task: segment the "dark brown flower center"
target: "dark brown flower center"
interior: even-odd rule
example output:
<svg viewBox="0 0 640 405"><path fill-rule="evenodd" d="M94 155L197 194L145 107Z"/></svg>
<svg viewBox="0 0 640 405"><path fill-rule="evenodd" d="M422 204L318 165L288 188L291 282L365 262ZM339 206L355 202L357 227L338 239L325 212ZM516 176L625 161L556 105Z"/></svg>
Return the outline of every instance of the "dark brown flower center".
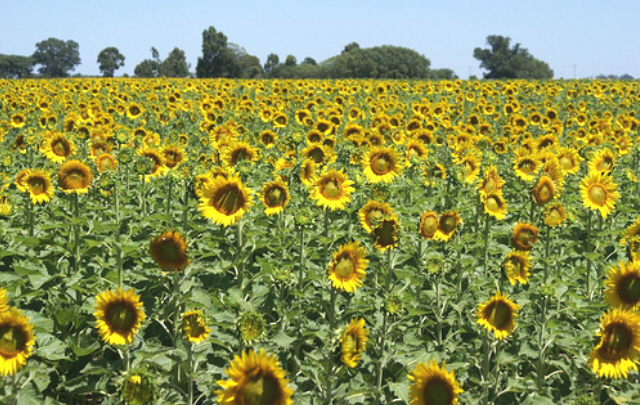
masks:
<svg viewBox="0 0 640 405"><path fill-rule="evenodd" d="M3 357L12 358L25 348L26 344L26 337L23 331L13 326L4 326L0 328L0 353Z"/></svg>
<svg viewBox="0 0 640 405"><path fill-rule="evenodd" d="M212 200L212 204L215 209L225 215L232 215L245 206L245 199L240 189L235 184L230 184L220 188L220 189L216 191Z"/></svg>
<svg viewBox="0 0 640 405"><path fill-rule="evenodd" d="M112 304L107 310L106 315L107 322L113 329L120 330L128 330L132 328L136 321L137 317L135 309L131 307L129 303L121 302Z"/></svg>
<svg viewBox="0 0 640 405"><path fill-rule="evenodd" d="M451 405L453 402L454 394L451 385L446 381L440 378L433 377L424 385L424 393L425 403L431 405Z"/></svg>
<svg viewBox="0 0 640 405"><path fill-rule="evenodd" d="M274 405L278 403L280 392L280 388L278 383L272 375L264 375L258 370L256 374L248 379L244 385L240 394L244 405Z"/></svg>

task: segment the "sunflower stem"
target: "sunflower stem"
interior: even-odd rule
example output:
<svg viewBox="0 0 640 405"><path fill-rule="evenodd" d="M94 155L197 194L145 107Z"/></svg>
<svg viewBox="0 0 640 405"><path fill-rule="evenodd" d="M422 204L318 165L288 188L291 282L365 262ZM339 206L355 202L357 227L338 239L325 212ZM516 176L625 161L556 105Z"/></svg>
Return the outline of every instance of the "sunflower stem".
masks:
<svg viewBox="0 0 640 405"><path fill-rule="evenodd" d="M27 222L28 226L29 236L32 237L34 236L34 206L32 202L29 194L26 194L27 204L26 215L27 213Z"/></svg>
<svg viewBox="0 0 640 405"><path fill-rule="evenodd" d="M529 217L532 224L534 223L535 213L535 200L532 198L531 197L530 213Z"/></svg>
<svg viewBox="0 0 640 405"><path fill-rule="evenodd" d="M299 239L299 257L298 290L299 294L303 294L304 282L304 257L305 253L304 248L304 226L300 224ZM303 309L303 303L301 298L299 301L299 311L296 322L297 328L300 331L299 325L300 326Z"/></svg>
<svg viewBox="0 0 640 405"><path fill-rule="evenodd" d="M585 248L587 255L586 271L587 281L586 285L587 291L587 298L590 302L591 298L591 271L592 261L590 257L589 253L591 253L591 235L592 215L592 211L589 209L587 217L587 229L586 248Z"/></svg>
<svg viewBox="0 0 640 405"><path fill-rule="evenodd" d="M187 233L189 225L189 204L190 188L187 184L187 186L185 189L184 201L183 220L183 225L182 227L185 234Z"/></svg>
<svg viewBox="0 0 640 405"><path fill-rule="evenodd" d="M118 278L119 288L123 288L123 261L122 250L120 244L120 200L118 183L114 184L114 188L115 222L116 226L115 233L115 237L117 256L117 262Z"/></svg>
<svg viewBox="0 0 640 405"><path fill-rule="evenodd" d="M171 215L171 201L172 193L173 181L173 177L170 175L166 177L168 177L167 196L167 200L166 213L169 218L169 224L173 223Z"/></svg>
<svg viewBox="0 0 640 405"><path fill-rule="evenodd" d="M482 332L483 338L483 361L482 365L483 369L483 405L489 405L489 388L490 358L490 346L488 340L488 334L487 330Z"/></svg>
<svg viewBox="0 0 640 405"><path fill-rule="evenodd" d="M172 270L173 274L173 299L175 303L175 307L173 325L174 331L173 329L174 334L173 338L174 342L174 347L177 348L180 337L179 319L180 317L180 275L178 270Z"/></svg>
<svg viewBox="0 0 640 405"><path fill-rule="evenodd" d="M145 217L147 213L146 200L146 190L145 175L141 175L141 188L140 192L141 200L142 212L142 216Z"/></svg>
<svg viewBox="0 0 640 405"><path fill-rule="evenodd" d="M188 400L187 405L194 405L194 400L193 377L195 374L195 370L193 358L193 342L187 342L187 348L186 346L187 354L188 374L187 378L188 390L187 389L188 396Z"/></svg>
<svg viewBox="0 0 640 405"><path fill-rule="evenodd" d="M483 263L484 276L487 277L488 273L488 246L489 240L490 222L491 218L489 214L485 214L485 225L483 233L484 243L483 251L484 253L484 265Z"/></svg>
<svg viewBox="0 0 640 405"><path fill-rule="evenodd" d="M545 370L544 355L545 357L544 336L546 328L546 319L547 303L548 297L545 295L542 300L540 318L540 331L538 343L539 347L539 353L538 357L536 370L537 378L537 388L539 392L543 390L546 372Z"/></svg>
<svg viewBox="0 0 640 405"><path fill-rule="evenodd" d="M380 339L380 358L378 363L377 372L376 404L379 404L380 398L382 394L382 383L384 371L384 366L385 362L384 357L386 342L386 337L388 333L387 326L389 314L384 303L388 297L391 284L391 278L393 266L392 257L392 249L388 248L387 251L387 264L384 293L383 308L383 322L382 331Z"/></svg>
<svg viewBox="0 0 640 405"><path fill-rule="evenodd" d="M332 384L334 377L331 372L333 363L333 358L332 354L333 350L333 342L334 338L333 333L335 326L335 306L337 294L336 288L331 285L330 288L330 305L328 309L329 331L329 350L326 359L327 361L325 367L326 386L325 399L325 405L332 405Z"/></svg>
<svg viewBox="0 0 640 405"><path fill-rule="evenodd" d="M235 259L237 263L238 277L238 287L242 293L243 290L244 272L244 261L240 259L241 255L241 251L243 243L243 230L242 221L239 219L237 223L236 230L236 255Z"/></svg>
<svg viewBox="0 0 640 405"><path fill-rule="evenodd" d="M77 275L80 268L80 233L80 225L81 224L77 223L73 225L74 231L74 270ZM74 192L74 199L73 203L74 209L74 218L77 222L80 216L79 201L79 194Z"/></svg>

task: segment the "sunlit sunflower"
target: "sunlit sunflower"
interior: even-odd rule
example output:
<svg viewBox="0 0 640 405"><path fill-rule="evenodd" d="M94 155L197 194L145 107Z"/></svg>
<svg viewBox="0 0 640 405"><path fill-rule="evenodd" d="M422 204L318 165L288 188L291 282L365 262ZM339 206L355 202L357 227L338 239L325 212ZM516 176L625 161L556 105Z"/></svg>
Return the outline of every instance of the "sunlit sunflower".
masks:
<svg viewBox="0 0 640 405"><path fill-rule="evenodd" d="M504 295L497 291L493 297L479 306L476 312L478 318L477 323L495 334L496 338L500 340L504 339L513 333L516 325L515 320L519 306L510 300Z"/></svg>
<svg viewBox="0 0 640 405"><path fill-rule="evenodd" d="M266 149L271 148L275 145L275 144L278 138L278 136L275 131L269 130L268 129L261 132L260 131L259 137L260 143L262 143Z"/></svg>
<svg viewBox="0 0 640 405"><path fill-rule="evenodd" d="M46 158L55 163L61 163L74 154L77 148L75 142L69 139L62 133L58 132L54 132L53 134L45 139L44 143L41 147L41 152L43 152Z"/></svg>
<svg viewBox="0 0 640 405"><path fill-rule="evenodd" d="M534 177L541 167L540 161L532 156L526 155L524 156L515 156L513 163L513 169L517 177L525 181L532 181Z"/></svg>
<svg viewBox="0 0 640 405"><path fill-rule="evenodd" d="M285 206L290 202L290 196L287 185L280 179L266 183L262 188L260 198L265 207L265 215L277 215L284 211Z"/></svg>
<svg viewBox="0 0 640 405"><path fill-rule="evenodd" d="M334 288L348 292L354 292L358 287L362 286L366 273L365 271L367 266L366 250L356 241L340 246L333 255L333 259L329 266L328 272L330 280Z"/></svg>
<svg viewBox="0 0 640 405"><path fill-rule="evenodd" d="M12 376L25 365L28 358L31 354L35 339L33 332L33 326L25 316L15 307L12 307L0 312L0 374L4 376L8 375Z"/></svg>
<svg viewBox="0 0 640 405"><path fill-rule="evenodd" d="M429 359L428 364L420 361L407 377L412 381L409 388L410 405L458 405L458 397L463 391L459 383L455 380L455 376L453 371L447 373L444 360L440 367L434 359Z"/></svg>
<svg viewBox="0 0 640 405"><path fill-rule="evenodd" d="M556 188L554 183L550 177L544 175L540 177L538 182L532 191L532 195L535 203L539 206L543 206L545 205L554 198L556 192Z"/></svg>
<svg viewBox="0 0 640 405"><path fill-rule="evenodd" d="M482 199L484 206L484 212L488 214L498 220L502 219L506 216L507 212L507 204L503 197L501 192L500 191L496 192L491 192L484 195Z"/></svg>
<svg viewBox="0 0 640 405"><path fill-rule="evenodd" d="M253 202L250 190L242 182L240 178L234 175L230 175L227 179L220 175L204 186L198 207L203 216L210 219L216 224L224 226L228 226L232 225L244 215L253 204Z"/></svg>
<svg viewBox="0 0 640 405"><path fill-rule="evenodd" d="M340 340L341 352L341 361L346 367L355 368L360 360L361 360L362 354L366 349L366 345L368 338L369 331L365 326L365 320L363 319L354 318L346 328Z"/></svg>
<svg viewBox="0 0 640 405"><path fill-rule="evenodd" d="M164 146L161 150L161 152L164 158L164 163L167 168L172 169L176 167L187 160L187 155L182 147L178 145L174 144Z"/></svg>
<svg viewBox="0 0 640 405"><path fill-rule="evenodd" d="M223 159L227 166L232 167L236 166L239 162L244 161L256 161L259 157L259 151L250 144L246 142L236 141L229 146L225 151L223 155Z"/></svg>
<svg viewBox="0 0 640 405"><path fill-rule="evenodd" d="M122 399L126 405L150 405L156 403L157 388L154 382L155 378L144 370L131 370L124 378L122 389Z"/></svg>
<svg viewBox="0 0 640 405"><path fill-rule="evenodd" d="M50 201L54 196L54 188L50 176L42 170L38 169L27 170L21 178L16 180L16 184L22 184L25 191L29 192L32 203L37 204Z"/></svg>
<svg viewBox="0 0 640 405"><path fill-rule="evenodd" d="M242 352L241 356L236 355L225 372L230 379L216 382L223 388L214 392L217 396L217 401L222 404L229 405L292 405L293 390L287 386L288 381L285 376L285 372L281 367L276 356L272 354L267 354L262 348L257 354L252 349Z"/></svg>
<svg viewBox="0 0 640 405"><path fill-rule="evenodd" d="M316 165L313 159L309 158L303 161L300 166L299 177L301 182L307 186L313 186L318 178L316 172Z"/></svg>
<svg viewBox="0 0 640 405"><path fill-rule="evenodd" d="M373 229L372 233L375 239L374 244L375 248L382 252L386 251L388 249L392 249L397 247L399 238L398 236L399 226L399 222L397 216L392 214L381 219Z"/></svg>
<svg viewBox="0 0 640 405"><path fill-rule="evenodd" d="M206 322L200 310L192 310L185 312L182 316L182 332L189 342L196 344L203 342L208 337L211 330L206 324Z"/></svg>
<svg viewBox="0 0 640 405"><path fill-rule="evenodd" d="M591 172L580 182L580 190L584 206L590 209L599 211L603 218L604 218L613 211L615 207L615 203L620 197L617 187L612 178L608 175L597 172Z"/></svg>
<svg viewBox="0 0 640 405"><path fill-rule="evenodd" d="M125 291L120 288L116 290L101 292L96 297L95 312L94 314L97 320L96 328L102 339L105 343L115 345L124 345L132 343L135 336L142 323L145 319L145 315L142 302L140 302L140 296L135 294L133 289Z"/></svg>
<svg viewBox="0 0 640 405"><path fill-rule="evenodd" d="M356 189L352 186L354 182L348 179L347 175L341 170L332 169L322 175L316 180L315 187L312 189L311 196L316 201L316 205L333 210L340 209L344 209L351 200L351 195Z"/></svg>
<svg viewBox="0 0 640 405"><path fill-rule="evenodd" d="M599 336L599 341L589 356L589 363L596 374L601 377L617 379L622 378L627 378L630 368L636 371L640 356L640 314L634 311L614 308L602 316L599 330L595 335Z"/></svg>
<svg viewBox="0 0 640 405"><path fill-rule="evenodd" d="M179 232L167 231L158 236L151 241L151 248L150 248L152 257L158 266L165 270L170 270L183 271L190 261L187 255L187 245L185 240Z"/></svg>
<svg viewBox="0 0 640 405"><path fill-rule="evenodd" d="M26 123L26 116L22 113L18 112L13 114L10 118L11 126L14 128L23 128Z"/></svg>
<svg viewBox="0 0 640 405"><path fill-rule="evenodd" d="M558 151L557 156L558 161L562 170L566 174L576 174L580 169L580 164L584 159L579 155L578 151L572 148L568 147L566 148L562 148Z"/></svg>
<svg viewBox="0 0 640 405"><path fill-rule="evenodd" d="M477 187L481 195L485 195L493 193L497 193L501 191L503 186L505 182L500 175L499 175L495 166L491 165L487 170L485 176L479 183Z"/></svg>
<svg viewBox="0 0 640 405"><path fill-rule="evenodd" d="M640 305L640 264L635 260L630 262L621 262L618 267L614 266L610 268L607 278L604 283L605 287L605 300L610 306L625 309L636 310Z"/></svg>
<svg viewBox="0 0 640 405"><path fill-rule="evenodd" d="M424 160L428 158L429 153L428 149L424 143L415 139L411 139L406 145L405 157L406 165L410 167L412 159Z"/></svg>
<svg viewBox="0 0 640 405"><path fill-rule="evenodd" d="M448 212L441 214L439 221L439 226L434 238L437 240L441 240L445 242L451 238L455 232L461 220L457 212L453 211L454 212Z"/></svg>
<svg viewBox="0 0 640 405"><path fill-rule="evenodd" d="M588 163L588 171L591 172L610 173L613 169L615 165L615 160L616 156L610 149L604 148L594 153L591 157Z"/></svg>
<svg viewBox="0 0 640 405"><path fill-rule="evenodd" d="M111 171L116 170L118 163L114 156L108 153L102 153L96 157L96 167L99 172Z"/></svg>
<svg viewBox="0 0 640 405"><path fill-rule="evenodd" d="M421 236L425 239L429 240L434 238L439 228L439 221L437 213L432 211L424 212L421 218L419 228L419 232Z"/></svg>
<svg viewBox="0 0 640 405"><path fill-rule="evenodd" d="M547 226L554 227L561 225L566 219L566 214L562 204L558 202L554 204L548 205L546 206L544 214L544 221Z"/></svg>
<svg viewBox="0 0 640 405"><path fill-rule="evenodd" d="M531 267L530 259L528 251L510 251L508 254L503 266L510 283L513 285L517 282L523 284L527 284L529 275L530 275L529 271Z"/></svg>
<svg viewBox="0 0 640 405"><path fill-rule="evenodd" d="M469 152L464 155L464 157L457 162L463 168L464 181L468 184L474 183L480 171L480 163L481 157L475 153Z"/></svg>
<svg viewBox="0 0 640 405"><path fill-rule="evenodd" d="M362 162L363 166L363 173L370 183L384 182L388 183L392 182L395 178L401 174L403 165L398 152L394 148L380 147L372 147L368 152Z"/></svg>
<svg viewBox="0 0 640 405"><path fill-rule="evenodd" d="M533 225L519 222L515 227L513 233L512 237L512 241L516 249L523 251L528 251L534 248L532 244L538 241L539 229Z"/></svg>
<svg viewBox="0 0 640 405"><path fill-rule="evenodd" d="M139 104L135 103L132 103L127 106L126 111L126 116L130 119L134 120L140 118L145 111Z"/></svg>
<svg viewBox="0 0 640 405"><path fill-rule="evenodd" d="M136 150L136 155L145 157L150 158L153 164L150 172L150 176L145 176L145 180L149 182L149 177L156 177L165 174L168 169L165 165L165 161L164 156L161 151L154 148L148 147L143 147Z"/></svg>
<svg viewBox="0 0 640 405"><path fill-rule="evenodd" d="M89 167L79 160L70 160L63 164L59 169L57 175L57 180L60 187L65 193L72 193L83 194L88 192L93 176Z"/></svg>
<svg viewBox="0 0 640 405"><path fill-rule="evenodd" d="M388 203L374 200L369 200L358 212L360 223L367 233L371 233L373 229L382 218L388 215L392 214L392 209Z"/></svg>
<svg viewBox="0 0 640 405"><path fill-rule="evenodd" d="M1 313L5 311L9 308L8 305L8 298L6 289L2 288L0 288L0 313Z"/></svg>
<svg viewBox="0 0 640 405"><path fill-rule="evenodd" d="M12 208L10 201L6 195L0 195L0 217L7 217L11 214Z"/></svg>
<svg viewBox="0 0 640 405"><path fill-rule="evenodd" d="M623 236L619 243L622 245L626 245L633 237L640 236L640 217L639 215L631 225L630 225L624 230L622 234Z"/></svg>

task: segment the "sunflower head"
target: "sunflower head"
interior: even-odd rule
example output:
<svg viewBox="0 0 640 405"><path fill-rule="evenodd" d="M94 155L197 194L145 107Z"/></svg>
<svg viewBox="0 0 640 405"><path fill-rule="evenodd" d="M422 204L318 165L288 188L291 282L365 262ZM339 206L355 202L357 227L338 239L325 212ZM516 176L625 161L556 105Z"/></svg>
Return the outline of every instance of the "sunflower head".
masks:
<svg viewBox="0 0 640 405"><path fill-rule="evenodd" d="M25 316L16 308L12 307L0 312L0 375L4 376L9 375L13 375L25 365L28 358L31 354L35 339L33 332L33 326ZM5 302L6 307L6 295L4 295Z"/></svg>
<svg viewBox="0 0 640 405"><path fill-rule="evenodd" d="M267 333L267 324L262 314L254 311L244 312L237 320L237 326L241 339L248 343L261 340Z"/></svg>
<svg viewBox="0 0 640 405"><path fill-rule="evenodd" d="M187 245L185 240L179 232L167 231L158 236L151 241L151 254L154 260L159 267L166 270L170 270L183 271L190 261L187 255Z"/></svg>
<svg viewBox="0 0 640 405"><path fill-rule="evenodd" d="M461 220L457 212L453 211L441 214L439 221L438 231L436 232L435 237L436 240L441 240L445 242L451 238L455 232Z"/></svg>
<svg viewBox="0 0 640 405"><path fill-rule="evenodd" d="M515 226L512 237L512 241L516 249L523 251L528 251L534 248L532 244L537 242L538 238L539 232L538 228L533 225L524 223L519 223Z"/></svg>
<svg viewBox="0 0 640 405"><path fill-rule="evenodd" d="M365 350L369 332L365 325L365 320L363 319L354 318L346 328L340 340L341 354L341 362L350 368L356 367L362 356L362 354Z"/></svg>
<svg viewBox="0 0 640 405"><path fill-rule="evenodd" d="M439 228L439 221L437 213L432 211L424 212L421 218L419 228L419 232L422 237L428 240L433 239Z"/></svg>
<svg viewBox="0 0 640 405"><path fill-rule="evenodd" d="M95 307L96 311L94 314L97 320L96 329L105 343L116 345L124 345L132 343L135 335L146 317L142 308L142 302L140 302L140 296L135 294L133 289L125 291L120 288L116 290L102 292L97 295Z"/></svg>
<svg viewBox="0 0 640 405"><path fill-rule="evenodd" d="M610 176L599 172L591 172L580 182L580 190L583 202L586 208L599 211L603 219L615 209L615 203L620 197L617 187Z"/></svg>
<svg viewBox="0 0 640 405"><path fill-rule="evenodd" d="M597 333L599 340L589 357L589 362L594 372L601 377L618 379L627 377L630 369L636 370L640 355L640 315L634 311L615 308L604 314L601 320L600 329Z"/></svg>
<svg viewBox="0 0 640 405"><path fill-rule="evenodd" d="M16 185L20 184L25 191L30 193L31 201L35 204L39 204L44 202L48 202L54 197L54 188L50 177L45 171L38 169L33 170L27 170L22 177L20 172L16 181Z"/></svg>
<svg viewBox="0 0 640 405"><path fill-rule="evenodd" d="M290 199L289 191L287 186L280 178L274 181L266 183L262 188L260 198L265 207L265 215L277 215L284 211L285 206L289 203Z"/></svg>
<svg viewBox="0 0 640 405"><path fill-rule="evenodd" d="M421 362L409 373L408 377L411 382L409 389L410 401L411 405L458 405L458 397L463 391L459 383L455 380L455 376L453 371L447 373L444 360L440 367L435 360L431 359L427 363Z"/></svg>
<svg viewBox="0 0 640 405"><path fill-rule="evenodd" d="M392 214L393 215L388 215L380 220L377 225L373 228L372 233L375 239L374 244L375 248L382 252L386 251L388 249L392 249L398 247L398 242L399 222L397 216Z"/></svg>
<svg viewBox="0 0 640 405"><path fill-rule="evenodd" d="M554 198L556 192L556 188L554 183L550 177L544 175L540 177L538 182L532 191L532 195L535 203L539 206L543 206L545 205Z"/></svg>
<svg viewBox="0 0 640 405"><path fill-rule="evenodd" d="M365 249L356 241L341 246L333 255L333 259L328 270L329 278L335 288L349 292L354 292L358 287L362 286L368 261L365 257L366 253Z"/></svg>
<svg viewBox="0 0 640 405"><path fill-rule="evenodd" d="M157 396L157 388L154 380L156 379L146 371L142 370L133 370L125 374L122 387L122 398L125 404L130 405L149 405L154 403Z"/></svg>
<svg viewBox="0 0 640 405"><path fill-rule="evenodd" d="M611 307L615 307L623 309L635 309L640 307L640 263L634 261L620 263L618 267L614 266L609 270L608 276L604 283L605 285L605 300Z"/></svg>
<svg viewBox="0 0 640 405"><path fill-rule="evenodd" d="M529 275L530 275L529 271L531 267L529 253L528 251L510 251L508 254L503 266L510 283L513 285L517 282L523 284L527 284Z"/></svg>
<svg viewBox="0 0 640 405"><path fill-rule="evenodd" d="M490 192L482 197L485 212L491 216L499 220L503 219L507 213L507 204L503 197L501 192Z"/></svg>
<svg viewBox="0 0 640 405"><path fill-rule="evenodd" d="M371 233L373 229L381 219L388 215L392 214L392 209L387 203L374 200L370 200L358 211L358 215L360 223L367 233Z"/></svg>
<svg viewBox="0 0 640 405"><path fill-rule="evenodd" d="M519 306L510 300L504 295L497 291L493 297L484 303L479 305L476 313L478 317L477 323L495 334L496 338L502 340L512 334L516 325L515 320Z"/></svg>
<svg viewBox="0 0 640 405"><path fill-rule="evenodd" d="M76 160L70 160L63 164L58 170L57 179L62 190L66 193L73 193L82 194L88 192L93 176L89 167L83 162Z"/></svg>
<svg viewBox="0 0 640 405"><path fill-rule="evenodd" d="M112 171L116 170L118 163L114 156L108 153L102 153L96 157L96 167L99 172Z"/></svg>
<svg viewBox="0 0 640 405"><path fill-rule="evenodd" d="M342 170L338 171L332 169L327 172L318 178L312 191L311 196L316 201L316 205L333 210L340 209L344 209L351 200L351 195L356 189L351 186L355 183L348 179L347 175Z"/></svg>
<svg viewBox="0 0 640 405"><path fill-rule="evenodd" d="M228 178L218 176L211 182L204 187L198 208L203 216L222 226L228 226L232 225L244 215L253 204L253 202L250 191L242 182L239 177L230 174Z"/></svg>
<svg viewBox="0 0 640 405"><path fill-rule="evenodd" d="M363 172L366 178L372 183L384 182L388 183L401 174L403 165L400 159L400 156L395 149L386 147L375 147L370 149L366 157L363 161Z"/></svg>
<svg viewBox="0 0 640 405"><path fill-rule="evenodd" d="M182 316L182 328L183 336L186 337L189 342L196 344L203 342L208 337L211 330L206 324L206 321L200 310L192 310L185 312Z"/></svg>
<svg viewBox="0 0 640 405"><path fill-rule="evenodd" d="M544 218L545 224L550 227L556 227L562 224L566 219L566 214L562 204L558 202L558 203L547 205L545 209Z"/></svg>

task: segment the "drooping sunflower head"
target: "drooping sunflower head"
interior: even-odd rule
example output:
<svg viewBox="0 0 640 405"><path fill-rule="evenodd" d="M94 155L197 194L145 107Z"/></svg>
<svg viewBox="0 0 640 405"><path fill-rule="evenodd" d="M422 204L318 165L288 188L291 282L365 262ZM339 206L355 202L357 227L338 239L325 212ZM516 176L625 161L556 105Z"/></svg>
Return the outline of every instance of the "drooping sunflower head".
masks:
<svg viewBox="0 0 640 405"><path fill-rule="evenodd" d="M529 275L530 275L529 271L531 267L529 252L527 251L510 251L508 254L503 266L506 274L511 285L513 285L517 282L523 284L527 284Z"/></svg>
<svg viewBox="0 0 640 405"><path fill-rule="evenodd" d="M461 158L458 162L463 171L464 180L467 184L471 184L475 182L477 177L480 172L480 168L481 156L479 153L467 152L462 159Z"/></svg>
<svg viewBox="0 0 640 405"><path fill-rule="evenodd" d="M112 171L116 170L118 163L114 156L108 153L103 153L99 155L95 159L97 169L99 172Z"/></svg>
<svg viewBox="0 0 640 405"><path fill-rule="evenodd" d="M528 251L534 248L532 244L537 242L538 238L539 232L538 228L531 224L523 223L519 223L515 226L512 237L512 241L516 249L523 251Z"/></svg>
<svg viewBox="0 0 640 405"><path fill-rule="evenodd" d="M496 292L493 297L484 303L480 304L476 312L478 318L477 323L495 334L496 338L500 340L504 339L513 333L516 325L515 320L519 306L499 292Z"/></svg>
<svg viewBox="0 0 640 405"><path fill-rule="evenodd" d="M617 187L612 178L608 175L597 172L591 172L580 182L580 190L584 206L589 209L599 211L604 219L615 209L615 203L620 197Z"/></svg>
<svg viewBox="0 0 640 405"><path fill-rule="evenodd" d="M261 132L260 131L259 138L261 144L266 148L271 148L276 145L275 144L278 138L278 136L275 131L269 130L268 129Z"/></svg>
<svg viewBox="0 0 640 405"><path fill-rule="evenodd" d="M550 177L544 175L540 177L538 182L532 191L532 196L535 203L539 206L543 206L545 205L554 198L556 192L556 188L554 183Z"/></svg>
<svg viewBox="0 0 640 405"><path fill-rule="evenodd" d="M28 358L31 354L35 339L33 332L33 326L25 316L15 307L11 307L0 312L0 375L4 376L8 375L12 376L25 365Z"/></svg>
<svg viewBox="0 0 640 405"><path fill-rule="evenodd" d="M243 184L239 177L230 174L228 178L218 176L210 183L205 185L198 207L203 216L210 219L215 223L226 227L232 225L244 215L253 204L253 201L250 190Z"/></svg>
<svg viewBox="0 0 640 405"><path fill-rule="evenodd" d="M622 262L617 266L613 266L609 271L607 278L604 283L605 287L605 301L612 307L624 309L637 309L640 305L640 263L634 261L629 262Z"/></svg>
<svg viewBox="0 0 640 405"><path fill-rule="evenodd" d="M441 240L445 242L449 240L453 235L457 229L458 226L461 221L457 211L452 211L441 214L439 221L438 231L436 232L435 237L436 240Z"/></svg>
<svg viewBox="0 0 640 405"><path fill-rule="evenodd" d="M552 227L556 227L562 224L566 219L566 214L562 204L558 202L554 204L548 205L546 206L544 216L544 220L546 225Z"/></svg>
<svg viewBox="0 0 640 405"><path fill-rule="evenodd" d="M133 370L125 374L122 387L122 398L125 404L130 405L149 405L154 404L157 396L157 389L154 377L144 370Z"/></svg>
<svg viewBox="0 0 640 405"><path fill-rule="evenodd" d="M394 179L401 174L403 166L399 153L395 149L387 147L375 147L371 148L362 162L363 166L363 172L368 181L372 183L384 182L389 184Z"/></svg>
<svg viewBox="0 0 640 405"><path fill-rule="evenodd" d="M428 240L434 238L439 228L439 221L437 213L432 211L424 212L421 218L419 228L419 232L422 237Z"/></svg>
<svg viewBox="0 0 640 405"><path fill-rule="evenodd" d="M132 289L125 291L121 289L102 292L97 295L95 307L96 311L94 314L97 320L96 328L102 339L105 343L115 345L124 345L132 343L134 338L142 323L146 318L139 295L135 295L135 291Z"/></svg>
<svg viewBox="0 0 640 405"><path fill-rule="evenodd" d="M623 236L621 240L620 239L620 244L625 245L630 241L633 237L640 236L640 216L638 216L633 223L626 228L623 232L622 234Z"/></svg>
<svg viewBox="0 0 640 405"><path fill-rule="evenodd" d="M374 200L369 200L358 212L360 223L367 233L371 233L373 229L381 219L388 215L392 214L392 209L388 203Z"/></svg>
<svg viewBox="0 0 640 405"><path fill-rule="evenodd" d="M485 212L491 216L499 220L503 219L507 213L507 204L503 197L501 192L492 192L485 194L482 198Z"/></svg>
<svg viewBox="0 0 640 405"><path fill-rule="evenodd" d="M11 214L12 208L10 201L6 195L4 195L0 194L0 217L7 217Z"/></svg>
<svg viewBox="0 0 640 405"><path fill-rule="evenodd" d="M185 240L179 232L167 231L151 240L151 248L150 248L152 257L158 266L165 270L183 271L190 262L190 260L187 255L187 245Z"/></svg>
<svg viewBox="0 0 640 405"><path fill-rule="evenodd" d="M346 367L355 368L362 357L362 353L366 350L366 345L369 332L365 325L365 320L363 319L354 318L346 328L340 340L341 352L341 361Z"/></svg>
<svg viewBox="0 0 640 405"><path fill-rule="evenodd" d="M292 405L293 390L287 386L288 381L285 377L285 372L281 367L275 355L267 353L262 349L257 353L252 350L242 352L240 356L236 355L225 372L230 379L217 382L223 389L215 391L219 403L231 405Z"/></svg>
<svg viewBox="0 0 640 405"><path fill-rule="evenodd" d="M481 194L483 195L500 192L505 182L499 174L498 175L497 169L494 165L490 165L486 172L485 176L479 183L477 187Z"/></svg>
<svg viewBox="0 0 640 405"><path fill-rule="evenodd" d="M265 215L277 215L284 211L285 206L289 203L290 199L289 191L287 186L280 178L274 181L266 183L262 188L260 198L265 207Z"/></svg>
<svg viewBox="0 0 640 405"><path fill-rule="evenodd" d="M430 359L428 363L420 362L416 366L407 377L412 381L409 388L410 402L411 405L458 405L458 397L463 391L459 383L455 380L455 376L453 371L447 373L444 360L440 367L434 359Z"/></svg>
<svg viewBox="0 0 640 405"><path fill-rule="evenodd" d="M365 270L368 262L365 249L356 241L340 246L333 255L333 259L329 267L328 272L329 278L334 288L348 292L353 292L362 285L366 274Z"/></svg>
<svg viewBox="0 0 640 405"><path fill-rule="evenodd" d="M613 169L615 165L615 153L608 148L604 148L594 153L588 163L588 168L589 172L610 173Z"/></svg>
<svg viewBox="0 0 640 405"><path fill-rule="evenodd" d="M207 325L205 319L200 310L192 310L185 312L182 316L182 328L183 336L186 337L189 342L196 344L203 342L208 337L211 330Z"/></svg>
<svg viewBox="0 0 640 405"><path fill-rule="evenodd" d="M33 170L27 170L21 178L20 173L16 180L16 184L21 184L24 190L30 193L31 201L35 204L39 204L45 202L49 202L54 196L54 188L50 176L45 171L38 169Z"/></svg>
<svg viewBox="0 0 640 405"><path fill-rule="evenodd" d="M596 374L601 377L618 379L627 377L630 369L637 370L637 366L640 356L640 316L637 312L630 310L623 310L619 308L615 308L602 315L600 329L596 334L599 340L589 357L589 363Z"/></svg>
<svg viewBox="0 0 640 405"><path fill-rule="evenodd" d="M311 197L316 201L316 205L333 210L340 209L344 209L351 200L351 195L356 189L352 186L354 182L348 179L347 175L342 170L331 169L319 177L316 181L315 186L311 193Z"/></svg>
<svg viewBox="0 0 640 405"><path fill-rule="evenodd" d="M63 164L58 170L57 179L61 189L66 193L73 193L82 194L87 193L91 184L93 177L91 170L86 164L78 160L70 160Z"/></svg>
<svg viewBox="0 0 640 405"><path fill-rule="evenodd" d="M388 249L392 249L398 246L399 221L396 215L392 214L381 219L375 227L373 228L372 233L375 238L374 243L375 248L382 252L386 251Z"/></svg>

